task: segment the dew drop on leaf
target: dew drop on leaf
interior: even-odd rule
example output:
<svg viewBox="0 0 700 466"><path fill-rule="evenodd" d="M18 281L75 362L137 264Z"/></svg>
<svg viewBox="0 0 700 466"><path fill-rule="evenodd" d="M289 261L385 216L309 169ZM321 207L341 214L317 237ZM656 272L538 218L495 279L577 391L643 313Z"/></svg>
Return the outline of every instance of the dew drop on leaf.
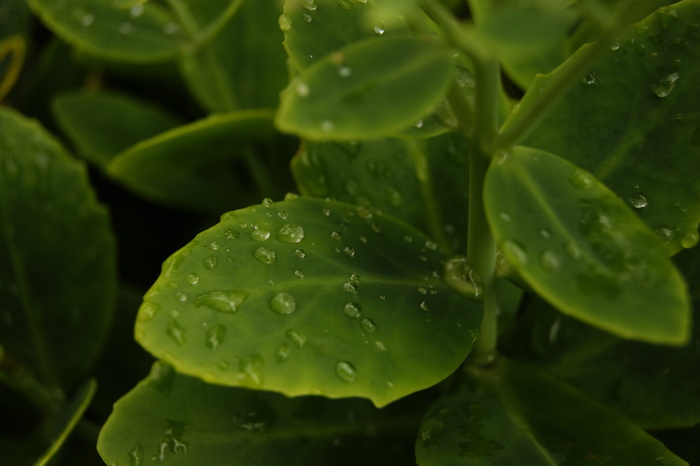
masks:
<svg viewBox="0 0 700 466"><path fill-rule="evenodd" d="M198 284L199 280L199 276L198 275L194 273L191 273L186 276L186 280L190 285L194 285Z"/></svg>
<svg viewBox="0 0 700 466"><path fill-rule="evenodd" d="M205 343L208 348L212 349L216 349L222 342L226 334L227 329L225 325L221 324L218 324L206 332L206 338Z"/></svg>
<svg viewBox="0 0 700 466"><path fill-rule="evenodd" d="M343 284L343 290L348 293L352 295L356 295L358 293L357 288L354 284L350 282L347 282Z"/></svg>
<svg viewBox="0 0 700 466"><path fill-rule="evenodd" d="M80 22L83 27L87 27L91 26L94 22L95 18L95 16L91 14L86 14L81 18Z"/></svg>
<svg viewBox="0 0 700 466"><path fill-rule="evenodd" d="M584 190L592 187L595 182L595 180L591 174L585 171L578 169L576 169L570 177L570 182L572 186L578 189Z"/></svg>
<svg viewBox="0 0 700 466"><path fill-rule="evenodd" d="M316 0L300 0L301 6L305 9L311 11L315 11L318 7Z"/></svg>
<svg viewBox="0 0 700 466"><path fill-rule="evenodd" d="M304 13L302 14L302 18L305 22L309 23L313 22L313 17L308 13Z"/></svg>
<svg viewBox="0 0 700 466"><path fill-rule="evenodd" d="M361 322L361 327L365 332L372 333L376 331L376 326L374 322L372 320L368 319L363 319Z"/></svg>
<svg viewBox="0 0 700 466"><path fill-rule="evenodd" d="M339 378L347 382L353 382L356 377L356 371L353 365L345 361L341 361L336 364L336 373Z"/></svg>
<svg viewBox="0 0 700 466"><path fill-rule="evenodd" d="M270 232L265 229L259 228L253 230L250 234L250 238L254 240L255 241L262 242L267 240L270 236Z"/></svg>
<svg viewBox="0 0 700 466"><path fill-rule="evenodd" d="M341 10L348 11L352 8L352 4L351 0L338 0L338 5Z"/></svg>
<svg viewBox="0 0 700 466"><path fill-rule="evenodd" d="M385 28L378 24L373 26L373 32L377 35L383 35L385 32Z"/></svg>
<svg viewBox="0 0 700 466"><path fill-rule="evenodd" d="M306 254L304 250L302 249L298 249L296 250L295 251L295 255L300 258L302 259L304 258Z"/></svg>
<svg viewBox="0 0 700 466"><path fill-rule="evenodd" d="M275 263L276 255L274 251L268 248L261 247L257 249L253 254L256 259L262 263L269 265Z"/></svg>
<svg viewBox="0 0 700 466"><path fill-rule="evenodd" d="M344 311L346 315L352 318L356 318L360 317L361 313L361 309L359 304L355 303L347 303L344 307Z"/></svg>
<svg viewBox="0 0 700 466"><path fill-rule="evenodd" d="M679 79L679 75L676 71L666 76L657 82L653 87L654 92L658 97L663 98L667 97L671 93L675 86L676 81Z"/></svg>
<svg viewBox="0 0 700 466"><path fill-rule="evenodd" d="M304 231L301 226L297 225L286 224L279 229L277 233L276 238L281 242L290 244L299 243L304 237Z"/></svg>
<svg viewBox="0 0 700 466"><path fill-rule="evenodd" d="M540 258L540 265L545 269L549 271L558 271L561 265L561 260L559 256L554 251L550 250L545 250L542 254Z"/></svg>
<svg viewBox="0 0 700 466"><path fill-rule="evenodd" d="M138 321L143 322L151 320L161 309L160 305L156 303L145 301L141 306L139 310L138 317Z"/></svg>
<svg viewBox="0 0 700 466"><path fill-rule="evenodd" d="M682 247L687 248L685 249L691 248L697 245L700 239L700 235L697 230L692 230L687 233L682 237L681 242Z"/></svg>
<svg viewBox="0 0 700 466"><path fill-rule="evenodd" d="M264 361L262 357L258 355L254 355L250 357L242 358L239 363L239 373L243 378L247 378L256 385L261 385L263 381L263 376L262 372L264 364Z"/></svg>
<svg viewBox="0 0 700 466"><path fill-rule="evenodd" d="M290 347L285 342L278 347L276 354L276 357L278 361L285 361L290 358L291 351Z"/></svg>
<svg viewBox="0 0 700 466"><path fill-rule="evenodd" d="M304 346L307 340L307 336L303 333L292 330L286 330L286 335L300 350Z"/></svg>
<svg viewBox="0 0 700 466"><path fill-rule="evenodd" d="M271 299L270 304L270 309L274 312L280 315L288 315L293 313L296 309L296 302L294 296L286 292L282 292L277 294Z"/></svg>
<svg viewBox="0 0 700 466"><path fill-rule="evenodd" d="M424 311L430 311L430 308L427 302L421 302L419 305L420 309Z"/></svg>
<svg viewBox="0 0 700 466"><path fill-rule="evenodd" d="M186 331L176 320L171 320L168 324L166 330L166 334L176 343L181 346L186 343L185 335Z"/></svg>
<svg viewBox="0 0 700 466"><path fill-rule="evenodd" d="M236 230L230 229L229 229L225 231L224 236L227 239L232 240L237 238L240 236L240 232Z"/></svg>
<svg viewBox="0 0 700 466"><path fill-rule="evenodd" d="M642 193L638 193L633 195L630 199L630 203L633 207L637 209L641 209L647 206L648 205L648 201L647 197L643 194Z"/></svg>
<svg viewBox="0 0 700 466"><path fill-rule="evenodd" d="M206 258L205 257L204 263L205 267L210 270L215 268L217 264L217 258L211 255Z"/></svg>
<svg viewBox="0 0 700 466"><path fill-rule="evenodd" d="M596 80L596 75L593 73L589 73L585 75L583 79L583 82L588 85L592 85L595 84Z"/></svg>
<svg viewBox="0 0 700 466"><path fill-rule="evenodd" d="M582 256L582 253L580 249L575 243L571 242L567 242L564 246L564 249L567 255L572 258L572 259L577 260Z"/></svg>
<svg viewBox="0 0 700 466"><path fill-rule="evenodd" d="M223 291L212 291L200 295L194 300L194 304L197 308L203 306L218 312L229 313L236 313L244 300L248 297L249 293L243 290L227 290Z"/></svg>

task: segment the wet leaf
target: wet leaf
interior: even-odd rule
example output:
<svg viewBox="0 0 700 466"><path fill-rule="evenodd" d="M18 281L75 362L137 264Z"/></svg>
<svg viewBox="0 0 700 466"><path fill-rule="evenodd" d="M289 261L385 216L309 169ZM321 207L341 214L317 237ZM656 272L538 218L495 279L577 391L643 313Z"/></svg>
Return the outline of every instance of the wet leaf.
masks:
<svg viewBox="0 0 700 466"><path fill-rule="evenodd" d="M682 344L688 341L690 326L690 307L685 282L669 259L662 241L644 225L628 206L589 173L556 156L534 149L518 147L503 159L492 164L485 178L485 202L488 220L506 258L527 283L542 297L566 314L626 338L638 339L654 343Z"/></svg>
<svg viewBox="0 0 700 466"><path fill-rule="evenodd" d="M184 372L214 383L277 391L287 395L322 394L332 398L356 396L369 398L379 407L438 382L455 370L469 352L481 319L481 303L466 299L441 281L443 253L430 247L430 239L417 230L366 208L322 200L300 198L243 209L222 216L222 222L201 234L165 262L161 275L146 296L138 317L135 337L147 350Z"/></svg>
<svg viewBox="0 0 700 466"><path fill-rule="evenodd" d="M0 299L3 323L0 327L0 340L6 353L23 365L29 367L44 384L51 386L66 386L83 377L94 361L103 344L111 321L116 275L114 243L106 210L98 204L88 182L84 166L73 159L37 124L8 109L0 109Z"/></svg>
<svg viewBox="0 0 700 466"><path fill-rule="evenodd" d="M305 138L343 140L380 138L410 126L433 110L446 90L452 71L452 52L438 41L409 38L373 38L352 45L321 60L307 70L304 75L291 82L281 96L281 104L276 117L276 124L283 131L300 135Z"/></svg>
<svg viewBox="0 0 700 466"><path fill-rule="evenodd" d="M536 367L502 358L495 366L485 370L468 368L457 386L430 408L419 433L415 449L419 466L496 465L517 466L579 464L688 465L660 443L637 426Z"/></svg>
<svg viewBox="0 0 700 466"><path fill-rule="evenodd" d="M98 441L98 450L107 464L146 464L159 460L178 465L229 464L232 457L244 464L275 465L288 463L291 457L298 464L324 466L330 464L404 465L413 463L412 443L421 417L416 408L400 403L380 411L364 400L331 400L320 397L300 397L292 399L274 393L206 384L198 379L179 374L160 361L153 368L151 375L117 403L114 411L103 428Z"/></svg>

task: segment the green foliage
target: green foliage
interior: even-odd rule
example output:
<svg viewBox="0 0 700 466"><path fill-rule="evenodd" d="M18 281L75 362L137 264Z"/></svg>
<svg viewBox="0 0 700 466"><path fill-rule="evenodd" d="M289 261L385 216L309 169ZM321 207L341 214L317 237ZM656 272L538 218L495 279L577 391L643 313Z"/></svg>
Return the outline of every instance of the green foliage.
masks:
<svg viewBox="0 0 700 466"><path fill-rule="evenodd" d="M700 221L700 0L652 0L84 0L10 0L0 6L0 294L0 440L4 464L141 465L416 464L420 465L683 464L700 462L695 441L700 421L700 263L697 228Z"/></svg>

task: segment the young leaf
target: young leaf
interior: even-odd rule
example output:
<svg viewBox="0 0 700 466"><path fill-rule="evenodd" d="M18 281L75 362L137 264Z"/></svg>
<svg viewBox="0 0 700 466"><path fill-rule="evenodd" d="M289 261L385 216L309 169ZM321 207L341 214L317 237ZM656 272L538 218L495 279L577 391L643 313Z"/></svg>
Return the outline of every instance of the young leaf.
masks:
<svg viewBox="0 0 700 466"><path fill-rule="evenodd" d="M554 153L589 171L635 209L636 213L665 241L670 252L695 245L698 240L697 226L700 219L700 114L697 83L700 79L700 46L700 1L684 1L670 7L663 8L627 31L612 44L600 63L581 78L526 140L526 145ZM521 104L521 111L535 99L537 92L560 72L556 70L549 75L537 77Z"/></svg>
<svg viewBox="0 0 700 466"><path fill-rule="evenodd" d="M416 454L419 466L496 466L500 465L519 466L572 464L687 465L655 439L631 422L600 405L574 389L533 366L502 358L495 366L485 370L467 369L457 387L431 407L420 430L416 446Z"/></svg>
<svg viewBox="0 0 700 466"><path fill-rule="evenodd" d="M88 182L84 166L74 160L37 124L8 109L0 109L0 301L4 316L0 331L0 339L6 353L34 371L38 379L50 386L66 386L83 377L94 361L103 344L111 321L116 277L114 242L110 229L107 212L96 200Z"/></svg>
<svg viewBox="0 0 700 466"><path fill-rule="evenodd" d="M196 466L230 464L233 457L238 464L266 466L292 463L313 466L371 464L411 464L413 460L411 445L420 420L414 408L398 405L379 410L364 400L331 400L320 397L301 397L292 399L273 393L207 384L200 380L177 373L168 365L158 361L149 376L116 404L114 411L102 429L98 442L98 451L107 464L148 464L159 460L172 464Z"/></svg>
<svg viewBox="0 0 700 466"><path fill-rule="evenodd" d="M413 38L373 38L350 46L321 60L307 70L303 76L294 80L282 94L281 104L276 117L276 124L283 131L300 135L310 139L323 139L346 140L379 138L400 130L414 123L433 109L445 92L452 73L452 52L438 41Z"/></svg>
<svg viewBox="0 0 700 466"><path fill-rule="evenodd" d="M52 110L58 123L70 138L80 154L99 167L103 168L107 166L114 156L136 143L154 136L178 125L180 121L159 108L122 94L103 91L97 93L75 92L66 92L58 95L52 102Z"/></svg>
<svg viewBox="0 0 700 466"><path fill-rule="evenodd" d="M243 166L250 153L250 145L269 137L274 133L271 110L251 110L224 114L214 115L202 120L173 129L131 147L114 158L108 166L108 171L112 176L143 196L162 202L192 209L213 212L224 211L249 199L251 187L248 173L235 163Z"/></svg>
<svg viewBox="0 0 700 466"><path fill-rule="evenodd" d="M138 3L128 7L121 7L105 0L74 0L70 1L40 0L28 0L29 6L56 35L77 48L94 55L116 61L133 62L149 62L164 61L175 57L183 45L185 39L179 25L168 11L154 2Z"/></svg>
<svg viewBox="0 0 700 466"><path fill-rule="evenodd" d="M154 355L174 365L177 370L215 383L278 391L287 395L320 394L333 398L355 396L367 397L380 406L439 382L457 368L469 352L481 322L481 305L453 291L440 278L445 255L431 247L429 238L409 226L364 208L334 202L300 198L274 204L270 203L225 214L219 224L202 233L164 263L161 275L146 296L138 315L135 338Z"/></svg>
<svg viewBox="0 0 700 466"><path fill-rule="evenodd" d="M512 153L491 165L485 179L485 203L488 220L506 258L536 292L564 313L624 337L639 339L655 343L684 344L689 336L690 305L684 281L669 259L663 244L620 199L591 175L560 158L536 149L516 147Z"/></svg>
<svg viewBox="0 0 700 466"><path fill-rule="evenodd" d="M345 143L333 142L306 142L292 161L292 169L300 190L304 194L320 198L330 197L340 201L360 205L371 205L386 214L398 218L430 235L441 248L454 254L466 251L465 235L467 230L468 186L467 144L465 139L457 133L451 133L426 140L385 139Z"/></svg>

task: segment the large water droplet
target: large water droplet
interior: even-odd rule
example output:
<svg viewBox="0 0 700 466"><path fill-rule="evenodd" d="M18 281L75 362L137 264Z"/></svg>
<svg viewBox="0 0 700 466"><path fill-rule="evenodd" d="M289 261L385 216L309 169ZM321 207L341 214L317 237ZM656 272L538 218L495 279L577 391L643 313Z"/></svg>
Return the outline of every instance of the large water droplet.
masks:
<svg viewBox="0 0 700 466"><path fill-rule="evenodd" d="M361 327L365 332L372 333L376 331L376 326L374 322L372 320L368 319L363 319L361 322Z"/></svg>
<svg viewBox="0 0 700 466"><path fill-rule="evenodd" d="M675 86L676 81L679 79L679 74L676 72L669 74L656 83L653 87L654 92L658 97L663 98L667 97L671 93Z"/></svg>
<svg viewBox="0 0 700 466"><path fill-rule="evenodd" d="M286 224L279 229L276 237L279 241L290 244L299 243L304 237L304 231L301 226L297 225Z"/></svg>
<svg viewBox="0 0 700 466"><path fill-rule="evenodd" d="M639 209L646 207L648 205L648 201L647 197L643 194L642 193L638 193L633 195L630 199L630 203L634 208Z"/></svg>
<svg viewBox="0 0 700 466"><path fill-rule="evenodd" d="M570 177L570 182L575 188L583 190L587 189L593 186L595 182L595 178L589 173L584 170L576 169Z"/></svg>
<svg viewBox="0 0 700 466"><path fill-rule="evenodd" d="M217 259L215 256L211 255L206 258L205 257L204 263L205 267L210 270L215 268L217 264Z"/></svg>
<svg viewBox="0 0 700 466"><path fill-rule="evenodd" d="M344 311L346 315L352 318L359 318L361 314L361 309L359 304L355 303L347 303L344 307Z"/></svg>
<svg viewBox="0 0 700 466"><path fill-rule="evenodd" d="M286 315L290 314L294 312L296 308L296 302L294 296L288 293L284 292L280 292L273 297L270 302L270 309L276 313L282 315Z"/></svg>
<svg viewBox="0 0 700 466"><path fill-rule="evenodd" d="M265 241L270 237L270 232L267 230L262 228L258 228L253 230L250 234L250 238L256 241L260 242Z"/></svg>
<svg viewBox="0 0 700 466"><path fill-rule="evenodd" d="M470 265L465 257L459 257L448 260L445 264L444 271L445 271L443 279L446 284L459 291L461 294L475 298L479 297L482 292L482 280Z"/></svg>
<svg viewBox="0 0 700 466"><path fill-rule="evenodd" d="M206 338L205 343L208 348L212 349L216 349L222 342L226 334L227 329L225 325L221 324L218 324L206 332Z"/></svg>
<svg viewBox="0 0 700 466"><path fill-rule="evenodd" d="M185 338L186 330L179 324L177 320L171 320L168 324L166 330L166 334L176 343L181 346L187 343Z"/></svg>
<svg viewBox="0 0 700 466"><path fill-rule="evenodd" d="M336 364L336 373L339 378L345 381L349 382L353 382L356 377L356 371L353 365L345 361L341 361Z"/></svg>
<svg viewBox="0 0 700 466"><path fill-rule="evenodd" d="M248 297L249 293L243 290L228 290L224 291L213 291L199 295L194 301L194 305L198 307L204 306L218 312L230 313L234 313L238 311L240 306L244 300Z"/></svg>
<svg viewBox="0 0 700 466"><path fill-rule="evenodd" d="M274 251L268 248L261 247L257 249L253 254L256 259L262 263L269 265L275 263L276 255Z"/></svg>
<svg viewBox="0 0 700 466"><path fill-rule="evenodd" d="M681 246L686 249L691 248L697 245L700 239L700 235L697 230L691 230L684 235L681 240Z"/></svg>
<svg viewBox="0 0 700 466"><path fill-rule="evenodd" d="M347 282L343 284L343 290L348 293L354 295L358 293L356 285L350 282Z"/></svg>

